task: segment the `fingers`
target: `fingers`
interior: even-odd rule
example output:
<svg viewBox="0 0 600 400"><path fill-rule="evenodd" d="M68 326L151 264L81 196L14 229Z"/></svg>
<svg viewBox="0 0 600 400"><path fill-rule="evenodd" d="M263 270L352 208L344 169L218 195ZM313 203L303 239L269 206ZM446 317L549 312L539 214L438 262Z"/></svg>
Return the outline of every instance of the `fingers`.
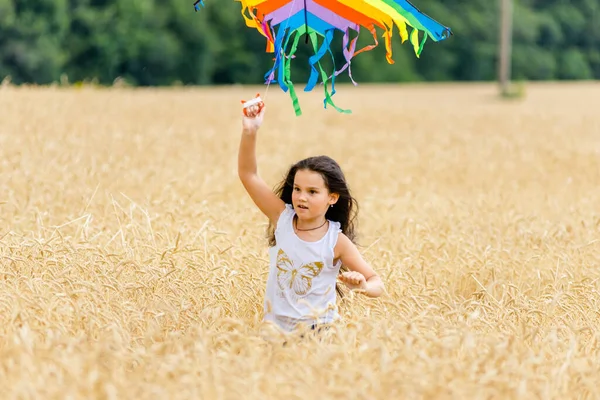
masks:
<svg viewBox="0 0 600 400"><path fill-rule="evenodd" d="M255 104L250 106L246 108L244 108L243 113L245 117L253 119L262 119L263 116L265 112L266 107L263 102L259 104Z"/></svg>
<svg viewBox="0 0 600 400"><path fill-rule="evenodd" d="M251 116L255 117L259 114L260 108L260 106L256 104L254 105L253 105L248 108L248 112Z"/></svg>
<svg viewBox="0 0 600 400"><path fill-rule="evenodd" d="M265 103L263 103L259 110L258 117L262 119L262 118L264 115L266 109L266 105L263 104Z"/></svg>
<svg viewBox="0 0 600 400"><path fill-rule="evenodd" d="M341 278L339 279L348 284L355 285L359 285L364 282L366 281L364 276L361 273L353 271L349 271L351 272L347 272L343 273L340 277Z"/></svg>
<svg viewBox="0 0 600 400"><path fill-rule="evenodd" d="M257 107L255 106L251 106L249 107L244 109L243 111L243 115L247 118L253 119L257 117L258 111Z"/></svg>

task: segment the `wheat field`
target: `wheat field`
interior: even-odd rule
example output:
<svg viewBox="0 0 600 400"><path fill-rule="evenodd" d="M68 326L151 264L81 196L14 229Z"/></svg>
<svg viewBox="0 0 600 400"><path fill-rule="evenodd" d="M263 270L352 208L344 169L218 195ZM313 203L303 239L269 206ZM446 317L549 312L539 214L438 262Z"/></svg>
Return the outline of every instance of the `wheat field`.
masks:
<svg viewBox="0 0 600 400"><path fill-rule="evenodd" d="M377 300L348 292L339 305L343 320L324 336L284 338L261 321L267 267L266 221L243 190L236 168L240 131L240 100L252 97L263 87L144 89L113 88L7 87L0 89L0 386L3 399L531 399L599 398L600 350L599 308L600 196L600 84L527 84L525 98L501 101L493 84L469 84L337 87L336 105L353 109L351 116L323 109L322 92L299 93L304 115L295 118L288 95L272 85L267 93L267 114L258 139L259 172L272 187L296 159L326 153L340 162L359 205L358 239L361 252L383 278L388 293Z"/></svg>

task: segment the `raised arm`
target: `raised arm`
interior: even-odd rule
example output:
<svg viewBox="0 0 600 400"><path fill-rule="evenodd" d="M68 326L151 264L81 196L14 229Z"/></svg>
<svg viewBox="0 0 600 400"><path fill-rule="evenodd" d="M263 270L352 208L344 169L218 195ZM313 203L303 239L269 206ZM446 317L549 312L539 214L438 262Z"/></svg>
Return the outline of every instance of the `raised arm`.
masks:
<svg viewBox="0 0 600 400"><path fill-rule="evenodd" d="M260 114L254 118L243 116L243 126L238 156L238 175L244 187L256 205L270 220L275 225L281 213L285 208L285 203L273 193L273 192L259 175L256 160L256 143L257 133L262 121L265 109L263 109Z"/></svg>

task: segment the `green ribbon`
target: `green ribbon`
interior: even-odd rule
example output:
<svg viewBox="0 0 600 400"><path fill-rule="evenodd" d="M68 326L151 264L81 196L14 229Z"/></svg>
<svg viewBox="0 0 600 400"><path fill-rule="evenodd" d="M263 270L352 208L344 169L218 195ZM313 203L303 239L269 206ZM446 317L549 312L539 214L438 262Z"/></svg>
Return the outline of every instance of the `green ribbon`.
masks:
<svg viewBox="0 0 600 400"><path fill-rule="evenodd" d="M284 51L282 58L282 66L279 74L283 84L289 91L294 110L296 116L301 116L302 112L297 94L291 78L291 61L297 50L300 38L303 34L307 33L310 37L315 54L319 53L317 45L319 32L309 27L307 31L306 26L302 26L288 34L282 49L287 49L293 35L293 40L288 54ZM324 106L326 109L328 104L341 113L349 114L353 111L343 109L339 107L333 102L332 97L335 93L335 73L332 73L331 83L332 87L331 94L328 87L329 75L324 70L319 60L317 65L323 81L325 95ZM334 65L333 71L335 72L335 65L334 56L330 48L327 49L330 54Z"/></svg>

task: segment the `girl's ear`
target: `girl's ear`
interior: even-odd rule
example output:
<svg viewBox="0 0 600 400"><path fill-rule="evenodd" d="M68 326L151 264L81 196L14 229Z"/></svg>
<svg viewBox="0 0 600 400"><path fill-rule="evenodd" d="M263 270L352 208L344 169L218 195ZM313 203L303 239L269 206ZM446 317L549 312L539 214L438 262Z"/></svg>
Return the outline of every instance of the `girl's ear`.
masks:
<svg viewBox="0 0 600 400"><path fill-rule="evenodd" d="M339 198L339 194L337 193L331 193L330 196L330 203L331 205L335 204L338 200Z"/></svg>

